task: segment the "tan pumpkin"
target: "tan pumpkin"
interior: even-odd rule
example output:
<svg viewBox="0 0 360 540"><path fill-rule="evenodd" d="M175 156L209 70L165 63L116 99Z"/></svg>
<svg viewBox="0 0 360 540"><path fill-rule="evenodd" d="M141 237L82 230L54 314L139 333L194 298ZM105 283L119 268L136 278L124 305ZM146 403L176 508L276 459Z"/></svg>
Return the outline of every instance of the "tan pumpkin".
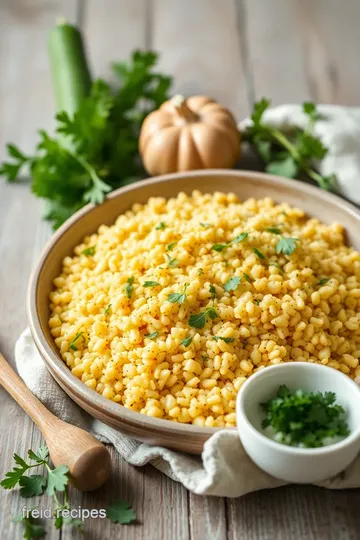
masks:
<svg viewBox="0 0 360 540"><path fill-rule="evenodd" d="M159 109L149 114L142 125L139 143L139 148L145 168L152 175L164 174L179 171L209 168L232 168L240 156L240 135L234 118L229 111L207 96L194 96L186 99L181 96L176 96L161 105Z"/></svg>

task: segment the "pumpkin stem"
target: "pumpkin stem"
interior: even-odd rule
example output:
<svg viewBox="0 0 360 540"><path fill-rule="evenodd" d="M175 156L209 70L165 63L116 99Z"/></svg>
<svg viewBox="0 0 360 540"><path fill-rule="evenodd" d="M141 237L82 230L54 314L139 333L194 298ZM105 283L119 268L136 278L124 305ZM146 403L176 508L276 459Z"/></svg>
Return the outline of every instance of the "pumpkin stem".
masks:
<svg viewBox="0 0 360 540"><path fill-rule="evenodd" d="M181 95L177 95L173 97L171 101L178 115L187 122L194 122L198 120L198 115L195 113L188 107L186 98L185 98Z"/></svg>

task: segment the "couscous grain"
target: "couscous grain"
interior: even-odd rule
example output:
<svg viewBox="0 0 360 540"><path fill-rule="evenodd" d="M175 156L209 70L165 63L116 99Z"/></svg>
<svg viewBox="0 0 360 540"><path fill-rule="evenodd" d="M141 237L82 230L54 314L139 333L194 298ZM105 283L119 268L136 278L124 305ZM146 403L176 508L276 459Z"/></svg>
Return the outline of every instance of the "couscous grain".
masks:
<svg viewBox="0 0 360 540"><path fill-rule="evenodd" d="M151 198L145 205L135 204L132 210L120 215L113 226L102 226L75 248L73 256L64 258L62 274L54 280L55 289L50 296L51 317L48 324L63 359L76 377L100 394L130 409L150 416L203 426L235 426L235 396L247 377L266 366L291 361L315 362L335 368L354 378L360 375L360 254L345 244L341 224L324 225L316 219L307 219L302 210L283 204L275 204L271 199L239 201L235 195L222 193L203 194L195 190L190 197L182 193L173 199Z"/></svg>

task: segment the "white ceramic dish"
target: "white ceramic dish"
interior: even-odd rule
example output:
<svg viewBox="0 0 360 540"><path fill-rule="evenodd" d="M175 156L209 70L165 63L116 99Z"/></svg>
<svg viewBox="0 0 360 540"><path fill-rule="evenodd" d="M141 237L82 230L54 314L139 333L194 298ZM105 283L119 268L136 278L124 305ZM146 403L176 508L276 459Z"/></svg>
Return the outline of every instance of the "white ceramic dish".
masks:
<svg viewBox="0 0 360 540"><path fill-rule="evenodd" d="M237 399L237 426L242 444L250 457L262 470L275 477L293 483L311 483L323 480L339 473L347 467L355 458L360 450L360 389L351 379L335 369L312 363L298 362L300 363L286 363L267 368L250 377L240 389ZM307 391L332 391L336 393L338 403L344 407L351 434L340 442L319 448L300 448L288 446L277 442L262 434L261 425L264 415L259 404L274 396L282 383L293 391L300 389Z"/></svg>

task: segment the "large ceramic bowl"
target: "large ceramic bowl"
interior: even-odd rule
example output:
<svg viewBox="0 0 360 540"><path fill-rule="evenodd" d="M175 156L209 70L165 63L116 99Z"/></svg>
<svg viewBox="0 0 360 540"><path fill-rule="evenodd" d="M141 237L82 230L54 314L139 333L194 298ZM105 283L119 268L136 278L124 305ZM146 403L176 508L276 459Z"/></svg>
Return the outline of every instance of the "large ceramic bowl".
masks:
<svg viewBox="0 0 360 540"><path fill-rule="evenodd" d="M190 194L195 189L205 192L223 191L236 193L241 199L270 197L279 203L283 201L302 208L311 216L317 217L326 223L338 222L344 225L347 231L349 243L360 251L360 215L355 207L335 196L319 189L293 180L287 180L255 172L220 170L209 170L173 174L142 181L122 188L112 193L102 205L96 207L89 205L79 211L56 232L44 250L29 283L27 306L30 328L37 347L51 374L68 395L86 411L103 422L127 435L144 442L195 454L200 453L205 442L218 428L207 428L177 423L162 419L152 418L130 410L99 395L76 378L61 359L48 327L49 309L49 294L53 286L53 280L61 271L62 261L85 236L95 232L101 224L111 225L118 215L131 207L134 202L144 203L152 196L174 197L180 190Z"/></svg>

